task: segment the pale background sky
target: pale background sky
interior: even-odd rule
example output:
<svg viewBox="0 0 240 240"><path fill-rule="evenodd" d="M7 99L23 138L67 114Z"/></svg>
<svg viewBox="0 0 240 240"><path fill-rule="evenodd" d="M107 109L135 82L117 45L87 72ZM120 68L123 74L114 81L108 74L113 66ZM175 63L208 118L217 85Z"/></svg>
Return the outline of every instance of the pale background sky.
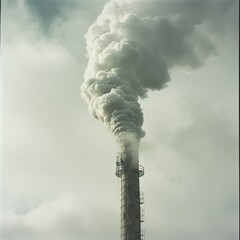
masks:
<svg viewBox="0 0 240 240"><path fill-rule="evenodd" d="M80 95L80 87L87 62L84 35L103 8L105 1L72 0L68 1L58 0L5 0L2 4L2 36L1 57L2 117L1 207L2 211L1 230L2 240L118 240L120 233L120 209L119 180L115 175L115 158L118 151L118 147L112 135L101 123L89 116L86 105ZM214 15L210 13L202 14L210 22L215 16L220 25L213 25L211 32L212 38L218 50L218 54L207 59L202 67L196 70L179 68L171 69L171 81L167 89L150 93L148 98L141 101L145 118L143 127L147 134L140 145L140 162L145 168L145 175L141 180L141 189L145 195L145 218L146 240L238 240L238 38L238 1L234 3L225 14ZM180 2L198 11L200 5L185 0ZM162 11L167 7L163 4ZM198 2L210 2L203 0Z"/></svg>

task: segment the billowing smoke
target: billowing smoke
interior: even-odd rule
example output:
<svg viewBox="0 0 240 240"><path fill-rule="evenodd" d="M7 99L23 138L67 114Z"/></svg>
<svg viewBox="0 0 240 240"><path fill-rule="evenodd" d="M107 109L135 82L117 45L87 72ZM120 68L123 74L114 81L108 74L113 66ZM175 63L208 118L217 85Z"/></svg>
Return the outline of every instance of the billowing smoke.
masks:
<svg viewBox="0 0 240 240"><path fill-rule="evenodd" d="M88 104L90 113L96 118L105 124L111 131L115 135L123 150L132 147L136 149L139 141L145 134L142 128L143 122L143 113L139 103L139 99L147 97L148 90L160 90L166 87L169 80L170 80L169 69L175 66L185 66L193 68L199 67L208 56L215 51L215 47L208 37L201 30L201 19L197 16L186 14L177 13L164 16L150 15L151 10L147 9L144 12L144 4L135 0L113 0L106 4L106 5L94 24L89 29L86 35L87 53L89 59L87 68L84 76L85 80L81 87L82 94ZM154 5L159 5L159 1L149 1L148 7L152 7L152 12L156 11Z"/></svg>

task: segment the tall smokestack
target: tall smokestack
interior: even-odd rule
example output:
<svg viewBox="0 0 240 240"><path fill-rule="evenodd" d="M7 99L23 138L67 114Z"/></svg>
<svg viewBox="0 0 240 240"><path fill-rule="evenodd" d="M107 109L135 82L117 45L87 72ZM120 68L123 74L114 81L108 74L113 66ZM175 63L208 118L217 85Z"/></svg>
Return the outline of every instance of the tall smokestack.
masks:
<svg viewBox="0 0 240 240"><path fill-rule="evenodd" d="M132 159L137 157L134 153L130 152L121 152L117 158L116 166L117 165L116 171L116 175L121 178L121 221L120 240L143 240L143 233L141 230L141 222L143 221L141 208L140 205L143 202L141 198L140 191L139 177L143 176L144 172L143 167L138 165L138 159ZM136 164L132 164L133 161Z"/></svg>

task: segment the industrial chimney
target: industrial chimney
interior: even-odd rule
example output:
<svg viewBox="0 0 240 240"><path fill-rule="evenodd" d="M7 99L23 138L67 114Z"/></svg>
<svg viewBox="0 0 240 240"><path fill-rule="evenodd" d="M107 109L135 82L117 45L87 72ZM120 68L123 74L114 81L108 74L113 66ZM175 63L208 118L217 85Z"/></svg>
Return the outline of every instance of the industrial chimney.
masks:
<svg viewBox="0 0 240 240"><path fill-rule="evenodd" d="M143 194L144 193L140 192L139 178L144 175L144 168L137 164L132 164L132 153L121 152L117 157L116 166L116 176L121 178L121 223L120 240L144 240L144 233L141 227L141 223L144 219L143 218L144 216L143 211L140 206L143 202Z"/></svg>

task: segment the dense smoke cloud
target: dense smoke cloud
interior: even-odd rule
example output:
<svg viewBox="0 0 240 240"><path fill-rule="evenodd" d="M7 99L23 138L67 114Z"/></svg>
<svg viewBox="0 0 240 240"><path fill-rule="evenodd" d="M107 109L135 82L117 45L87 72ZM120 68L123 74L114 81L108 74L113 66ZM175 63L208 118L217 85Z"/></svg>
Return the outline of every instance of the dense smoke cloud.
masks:
<svg viewBox="0 0 240 240"><path fill-rule="evenodd" d="M158 15L154 9L161 9L159 1L149 1L147 5L146 11L144 11L144 3L140 1L129 0L119 1L113 0L106 4L102 12L95 22L89 29L86 35L87 51L89 59L88 65L85 74L85 80L81 88L82 94L88 103L90 113L96 118L103 122L113 133L119 142L125 142L125 137L129 134L134 135L136 139L140 140L144 135L142 128L143 120L143 114L140 106L138 100L147 96L148 90L160 90L166 87L169 80L170 80L169 69L175 66L181 66L195 68L202 66L203 62L212 54L216 52L216 48L210 39L201 29L202 22L201 18L202 14L201 10L195 17L193 14L187 14L179 7L175 11L172 7L172 1L162 3L164 9L168 9L167 14ZM207 2L196 1L204 8ZM182 0L182 7L186 3Z"/></svg>

